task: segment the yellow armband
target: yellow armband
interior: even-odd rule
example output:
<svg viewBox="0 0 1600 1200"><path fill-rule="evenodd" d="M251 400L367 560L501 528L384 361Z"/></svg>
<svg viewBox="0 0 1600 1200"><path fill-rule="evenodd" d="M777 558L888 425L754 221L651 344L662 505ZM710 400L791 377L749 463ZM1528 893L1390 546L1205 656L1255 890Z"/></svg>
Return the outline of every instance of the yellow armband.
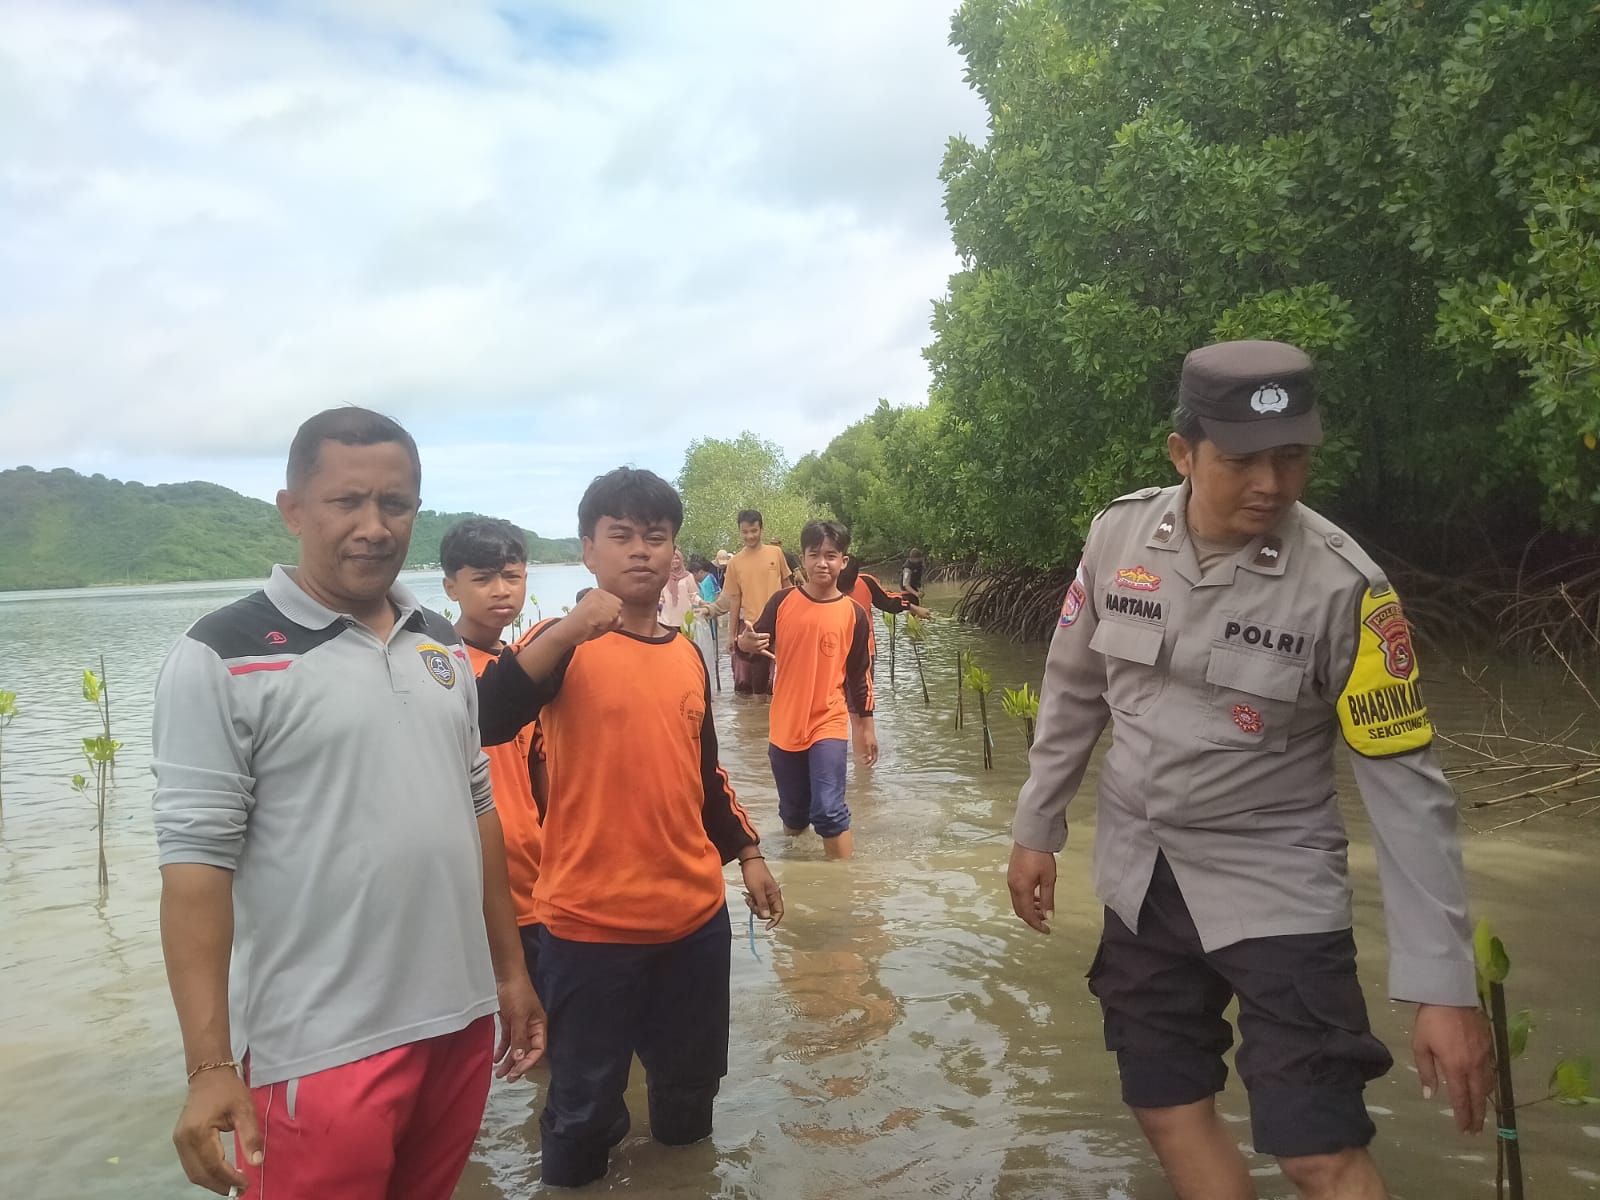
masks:
<svg viewBox="0 0 1600 1200"><path fill-rule="evenodd" d="M1343 736L1352 749L1365 757L1390 757L1430 745L1434 733L1421 695L1418 666L1409 626L1394 590L1381 587L1376 595L1371 587L1365 590L1361 600L1357 647L1351 671L1337 705Z"/></svg>

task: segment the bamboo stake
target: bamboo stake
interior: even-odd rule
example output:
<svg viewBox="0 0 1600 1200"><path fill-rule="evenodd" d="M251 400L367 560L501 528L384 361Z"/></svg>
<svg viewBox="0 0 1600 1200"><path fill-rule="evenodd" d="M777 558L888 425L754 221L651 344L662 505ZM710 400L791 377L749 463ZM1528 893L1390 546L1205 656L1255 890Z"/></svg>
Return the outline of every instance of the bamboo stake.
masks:
<svg viewBox="0 0 1600 1200"><path fill-rule="evenodd" d="M916 640L912 640L913 652L923 696L925 707L930 705L931 701L927 686L921 657L919 644Z"/></svg>
<svg viewBox="0 0 1600 1200"><path fill-rule="evenodd" d="M985 770L993 769L993 743L987 715L986 693L980 690L978 694L982 726L983 748L983 765Z"/></svg>
<svg viewBox="0 0 1600 1200"><path fill-rule="evenodd" d="M111 729L109 711L109 689L107 684L103 653L100 653L99 660L101 689L103 728L103 735L109 743L111 739ZM115 780L115 759L113 757L109 767L110 774Z"/></svg>
<svg viewBox="0 0 1600 1200"><path fill-rule="evenodd" d="M3 731L14 717L16 710L16 693L0 689L0 775L3 775ZM3 819L3 789L0 789L0 819Z"/></svg>
<svg viewBox="0 0 1600 1200"><path fill-rule="evenodd" d="M1502 1175L1509 1186L1510 1200L1524 1200L1523 1179L1517 1128L1516 1107L1511 1069L1511 1060L1504 988L1501 982L1489 982L1489 1004L1495 1054L1495 1067L1497 1079L1497 1112L1498 1132L1497 1197L1500 1193Z"/></svg>
<svg viewBox="0 0 1600 1200"><path fill-rule="evenodd" d="M963 702L964 692L964 654L959 649L956 653L956 665L957 695L955 728L959 730L964 727L964 706Z"/></svg>
<svg viewBox="0 0 1600 1200"><path fill-rule="evenodd" d="M723 689L720 662L720 649L718 643L717 616L714 612L709 620L713 650L712 656L714 664L717 692L721 693Z"/></svg>

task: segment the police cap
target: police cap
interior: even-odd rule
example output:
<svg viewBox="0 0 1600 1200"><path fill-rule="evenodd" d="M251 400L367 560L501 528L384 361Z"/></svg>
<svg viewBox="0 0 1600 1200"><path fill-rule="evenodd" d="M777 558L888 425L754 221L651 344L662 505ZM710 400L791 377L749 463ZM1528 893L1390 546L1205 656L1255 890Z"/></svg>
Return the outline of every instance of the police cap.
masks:
<svg viewBox="0 0 1600 1200"><path fill-rule="evenodd" d="M1296 347L1275 341L1247 340L1213 344L1191 351L1184 360L1180 382L1180 405L1198 417L1207 437L1226 453L1249 454L1283 445L1321 445L1323 434L1316 398L1311 358Z"/></svg>

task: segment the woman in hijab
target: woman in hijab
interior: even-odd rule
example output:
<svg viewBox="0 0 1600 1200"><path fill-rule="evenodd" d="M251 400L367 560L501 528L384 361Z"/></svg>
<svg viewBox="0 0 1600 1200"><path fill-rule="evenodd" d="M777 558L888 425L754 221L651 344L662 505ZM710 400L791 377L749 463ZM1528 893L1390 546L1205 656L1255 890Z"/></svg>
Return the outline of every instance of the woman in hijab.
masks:
<svg viewBox="0 0 1600 1200"><path fill-rule="evenodd" d="M682 630L685 616L691 612L699 600L699 589L693 576L686 568L682 550L674 550L669 578L661 593L658 619L664 627Z"/></svg>

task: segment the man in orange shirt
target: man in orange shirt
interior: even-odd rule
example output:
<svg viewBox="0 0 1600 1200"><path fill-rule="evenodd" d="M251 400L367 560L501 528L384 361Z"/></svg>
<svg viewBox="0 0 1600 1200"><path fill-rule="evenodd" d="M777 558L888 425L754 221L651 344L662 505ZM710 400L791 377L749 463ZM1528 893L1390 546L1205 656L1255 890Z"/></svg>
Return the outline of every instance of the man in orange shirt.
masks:
<svg viewBox="0 0 1600 1200"><path fill-rule="evenodd" d="M739 511L736 518L743 549L728 561L721 594L710 607L711 620L724 612L734 612L734 628L741 631L747 623L753 624L773 595L789 584L790 569L781 546L763 544L763 520L760 512L752 508ZM771 659L761 655L749 655L738 650L736 639L731 645L735 692L768 696L772 691Z"/></svg>
<svg viewBox="0 0 1600 1200"><path fill-rule="evenodd" d="M651 1134L666 1145L685 1145L710 1136L714 1100L728 1065L730 932L722 865L738 859L750 909L774 925L783 915L782 897L760 851L759 839L720 766L705 661L680 631L659 626L657 607L682 519L681 501L670 485L649 471L621 468L592 482L578 508L583 557L598 582L565 618L540 623L480 676L480 726L486 745L510 740L536 714L545 737L550 780L543 859L531 902L539 928L538 990L548 1012L550 1083L542 1119L541 1175L549 1186L580 1186L607 1174L610 1149L625 1136L631 1120L623 1099L635 1051L645 1067Z"/></svg>
<svg viewBox="0 0 1600 1200"><path fill-rule="evenodd" d="M504 651L503 631L524 608L527 589L526 543L522 531L505 520L474 517L452 524L441 541L440 552L444 593L461 607L455 628L465 644L476 677ZM494 797L503 828L510 890L529 976L537 987L537 919L533 913L532 894L539 872L543 839L541 822L546 792L542 737L536 720L523 726L511 741L486 748Z"/></svg>
<svg viewBox="0 0 1600 1200"><path fill-rule="evenodd" d="M849 532L837 521L810 521L801 532L802 564L807 582L771 597L756 624L738 638L741 651L779 662L769 721L769 756L779 794L780 816L786 832L795 836L811 825L823 839L827 858L849 858L854 850L845 791L851 714L855 716L857 741L868 766L877 759L871 672L872 623L866 611L839 590L838 579L848 561Z"/></svg>

